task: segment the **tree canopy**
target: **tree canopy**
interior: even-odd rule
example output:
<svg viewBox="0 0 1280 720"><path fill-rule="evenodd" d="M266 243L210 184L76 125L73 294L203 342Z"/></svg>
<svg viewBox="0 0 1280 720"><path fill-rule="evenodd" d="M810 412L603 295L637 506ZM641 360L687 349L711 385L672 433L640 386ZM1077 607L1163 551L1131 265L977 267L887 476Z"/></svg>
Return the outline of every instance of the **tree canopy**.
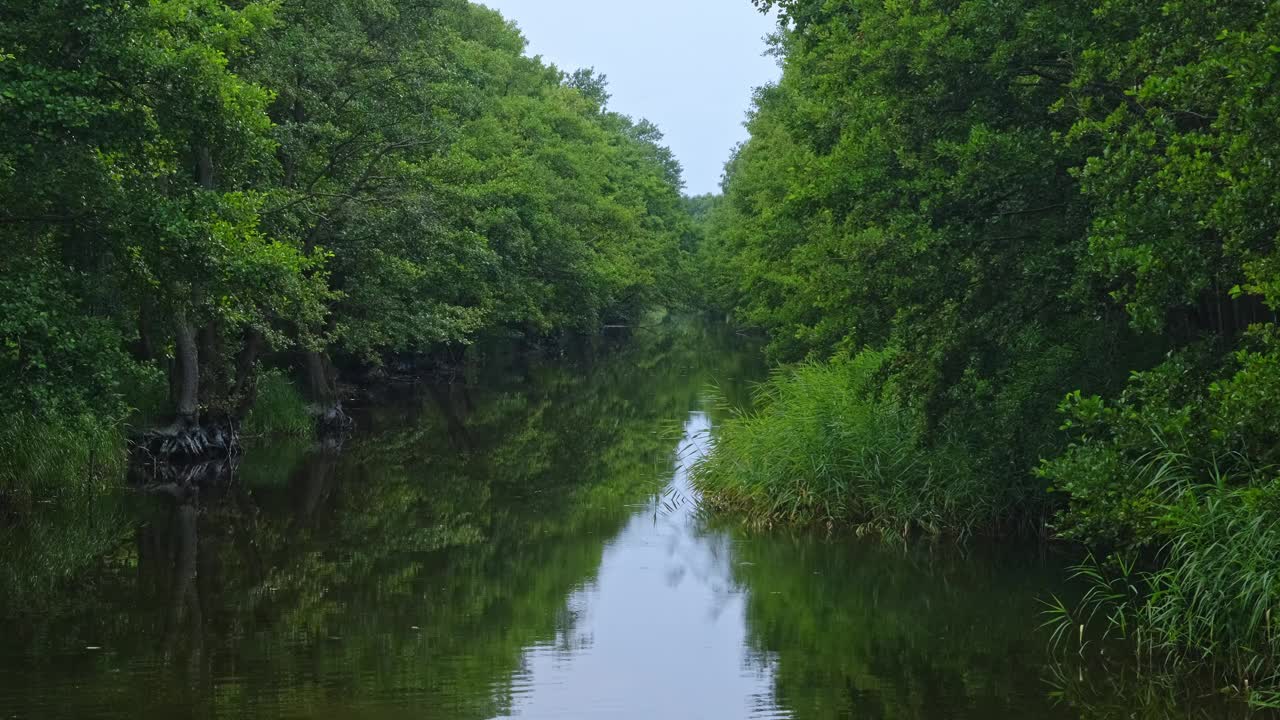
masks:
<svg viewBox="0 0 1280 720"><path fill-rule="evenodd" d="M680 169L653 125L609 111L605 79L589 70L567 72L525 55L525 39L497 13L464 0L285 0L279 3L202 0L84 3L19 0L0 9L0 238L0 291L4 411L39 417L80 410L118 417L138 377L171 376L173 414L184 424L243 415L253 399L256 371L265 361L297 368L320 409L336 403L335 369L380 365L394 358L427 355L498 333L536 339L632 321L647 307L684 301L690 224L680 202Z"/></svg>
<svg viewBox="0 0 1280 720"><path fill-rule="evenodd" d="M702 487L721 506L744 509L757 521L850 522L887 532L1004 530L1019 521L1101 547L1158 554L1157 570L1141 579L1089 571L1101 584L1091 599L1123 597L1121 604L1065 617L1068 624L1109 616L1118 632L1136 626L1161 649L1226 662L1240 673L1278 678L1258 664L1276 646L1263 618L1280 595L1269 568L1280 534L1270 520L1280 494L1275 468L1280 440L1280 357L1276 313L1280 300L1280 176L1271 165L1279 149L1280 8L1270 3L993 0L758 0L783 18L774 46L785 67L781 81L758 92L749 122L750 136L729 163L723 197L706 219L703 257L713 302L743 323L768 330L774 359L816 361L768 385L763 409L725 427L719 450L698 472Z"/></svg>

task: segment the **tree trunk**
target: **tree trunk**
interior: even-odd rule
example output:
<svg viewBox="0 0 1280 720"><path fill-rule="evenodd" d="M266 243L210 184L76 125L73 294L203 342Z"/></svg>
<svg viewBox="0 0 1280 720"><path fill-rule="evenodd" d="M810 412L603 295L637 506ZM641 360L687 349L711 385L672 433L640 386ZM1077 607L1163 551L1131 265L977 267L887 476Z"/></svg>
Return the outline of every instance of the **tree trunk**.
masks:
<svg viewBox="0 0 1280 720"><path fill-rule="evenodd" d="M196 179L201 188L208 190L214 189L214 168L210 149L206 146L200 146L195 149L196 161Z"/></svg>
<svg viewBox="0 0 1280 720"><path fill-rule="evenodd" d="M169 615L166 622L164 639L165 655L168 662L177 663L185 655L188 662L196 661L200 651L200 637L203 621L196 585L197 581L199 544L198 523L198 509L192 504L182 503L174 509L174 558L172 582L169 594ZM183 652L183 635L188 639L188 652Z"/></svg>
<svg viewBox="0 0 1280 720"><path fill-rule="evenodd" d="M171 365L170 381L174 404L174 420L170 426L144 433L135 445L153 459L186 463L217 457L231 457L239 450L239 441L234 427L222 422L207 426L201 424L200 409L201 386L199 364L198 334L183 310L174 312L175 357Z"/></svg>
<svg viewBox="0 0 1280 720"><path fill-rule="evenodd" d="M293 156L288 153L282 145L280 152L284 174L283 186L287 188L295 188L297 172L297 164ZM295 124L301 126L305 121L305 114L301 100L295 97L292 102L291 113L292 119ZM298 77L298 87L302 87L302 78Z"/></svg>
<svg viewBox="0 0 1280 720"><path fill-rule="evenodd" d="M316 351L307 351L304 356L306 366L309 398L318 405L328 405L336 401L336 388L330 373L330 364L326 355Z"/></svg>
<svg viewBox="0 0 1280 720"><path fill-rule="evenodd" d="M149 362L155 358L155 351L152 339L152 327L150 306L148 302L144 301L140 305L137 320L138 340L135 353L136 359L142 362Z"/></svg>
<svg viewBox="0 0 1280 720"><path fill-rule="evenodd" d="M185 311L178 311L175 315L175 325L176 357L175 368L178 374L178 391L175 410L175 425L181 428L189 428L197 426L199 422L199 361L195 329L187 319Z"/></svg>
<svg viewBox="0 0 1280 720"><path fill-rule="evenodd" d="M235 399L235 419L243 420L256 402L257 390L257 361L264 344L264 339L261 333L252 327L245 331L241 349L237 356L236 363L233 394Z"/></svg>
<svg viewBox="0 0 1280 720"><path fill-rule="evenodd" d="M304 356L308 384L308 393L321 430L325 431L344 430L350 428L351 420L343 410L336 383L336 373L327 355L317 351L307 351Z"/></svg>
<svg viewBox="0 0 1280 720"><path fill-rule="evenodd" d="M199 356L203 371L203 376L199 385L199 393L202 405L210 417L206 417L206 421L222 422L230 412L228 399L229 385L224 359L224 347L221 330L216 321L209 321L200 329L199 344Z"/></svg>

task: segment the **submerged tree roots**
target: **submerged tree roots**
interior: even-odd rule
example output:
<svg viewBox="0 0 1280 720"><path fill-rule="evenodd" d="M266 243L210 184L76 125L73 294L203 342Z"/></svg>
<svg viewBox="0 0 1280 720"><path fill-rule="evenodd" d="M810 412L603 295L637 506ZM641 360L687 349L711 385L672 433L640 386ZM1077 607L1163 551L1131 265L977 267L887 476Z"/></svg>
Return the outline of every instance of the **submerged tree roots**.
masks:
<svg viewBox="0 0 1280 720"><path fill-rule="evenodd" d="M237 429L229 423L210 426L174 426L151 430L135 438L133 442L134 454L148 462L191 463L218 457L230 457L240 453L240 437Z"/></svg>

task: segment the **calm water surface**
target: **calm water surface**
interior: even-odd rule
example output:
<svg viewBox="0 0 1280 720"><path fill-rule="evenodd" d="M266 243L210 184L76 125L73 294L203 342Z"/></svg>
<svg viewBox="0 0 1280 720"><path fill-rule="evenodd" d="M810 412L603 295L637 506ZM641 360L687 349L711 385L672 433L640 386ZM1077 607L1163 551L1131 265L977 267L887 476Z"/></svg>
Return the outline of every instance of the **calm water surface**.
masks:
<svg viewBox="0 0 1280 720"><path fill-rule="evenodd" d="M133 492L85 503L60 503L28 529L6 531L0 604L0 718L354 718L593 718L666 719L808 718L983 719L1246 717L1241 707L1193 699L1118 665L1052 660L1039 627L1043 599L1060 590L1063 562L1030 549L887 549L855 540L742 533L701 519L686 473L725 414L717 395L742 404L762 369L741 338L690 325L679 325L573 358L489 360L505 370L471 374L445 386L399 386L366 403L359 434L338 448L260 441L233 471L184 501Z"/></svg>

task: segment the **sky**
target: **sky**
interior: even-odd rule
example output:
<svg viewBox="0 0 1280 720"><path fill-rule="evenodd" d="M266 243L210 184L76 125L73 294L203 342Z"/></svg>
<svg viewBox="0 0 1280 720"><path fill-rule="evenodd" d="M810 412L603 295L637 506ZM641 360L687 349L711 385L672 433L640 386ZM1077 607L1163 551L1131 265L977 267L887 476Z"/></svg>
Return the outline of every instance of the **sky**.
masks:
<svg viewBox="0 0 1280 720"><path fill-rule="evenodd" d="M718 192L724 165L735 145L748 137L743 125L754 88L777 79L780 73L775 58L764 56L766 35L775 29L775 20L758 12L749 0L650 0L646 3L617 0L479 0L517 23L530 43L528 52L567 71L591 66L608 77L611 110L653 122L664 132L666 142L682 164L687 195Z"/></svg>

